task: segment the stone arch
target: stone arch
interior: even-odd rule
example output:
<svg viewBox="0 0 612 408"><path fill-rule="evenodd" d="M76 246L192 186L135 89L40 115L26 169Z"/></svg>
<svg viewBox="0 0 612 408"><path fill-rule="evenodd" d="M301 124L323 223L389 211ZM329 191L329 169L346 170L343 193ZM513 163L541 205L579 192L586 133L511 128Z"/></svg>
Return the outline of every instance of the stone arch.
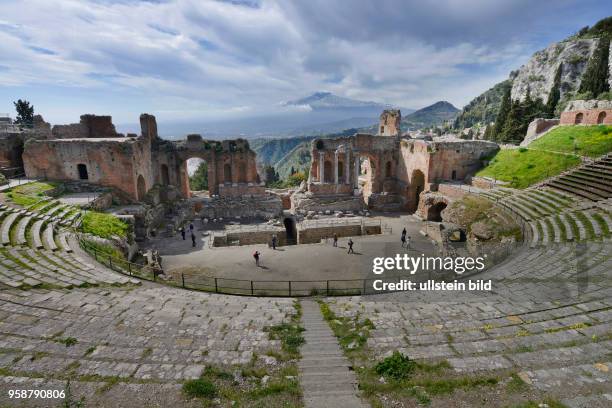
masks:
<svg viewBox="0 0 612 408"><path fill-rule="evenodd" d="M408 211L416 211L419 204L419 198L421 194L425 189L425 176L421 170L414 170L410 179L410 187L406 191L407 194L406 201L408 205Z"/></svg>
<svg viewBox="0 0 612 408"><path fill-rule="evenodd" d="M338 175L338 180L341 182L343 180L344 174L344 162L342 161L338 161L338 167L337 171Z"/></svg>
<svg viewBox="0 0 612 408"><path fill-rule="evenodd" d="M224 181L224 183L232 183L232 169L230 164L229 163L225 163L223 167Z"/></svg>
<svg viewBox="0 0 612 408"><path fill-rule="evenodd" d="M597 119L597 124L603 124L606 117L607 116L605 111L603 111L599 113Z"/></svg>
<svg viewBox="0 0 612 408"><path fill-rule="evenodd" d="M447 202L439 202L429 207L427 211L427 221L441 222L442 218L441 214L447 206Z"/></svg>
<svg viewBox="0 0 612 408"><path fill-rule="evenodd" d="M169 177L169 170L167 165L166 164L162 164L160 168L161 182L162 185L166 186L170 184Z"/></svg>
<svg viewBox="0 0 612 408"><path fill-rule="evenodd" d="M576 113L574 123L577 124L581 124L583 122L584 118L584 116L582 112Z"/></svg>
<svg viewBox="0 0 612 408"><path fill-rule="evenodd" d="M144 177L140 174L137 179L137 196L139 201L143 201L146 193L146 185Z"/></svg>
<svg viewBox="0 0 612 408"><path fill-rule="evenodd" d="M77 169L80 181L81 180L87 180L89 179L88 172L86 164L80 163L81 164L77 164Z"/></svg>
<svg viewBox="0 0 612 408"><path fill-rule="evenodd" d="M331 183L334 181L334 177L333 170L332 162L328 160L324 160L324 182L327 183Z"/></svg>
<svg viewBox="0 0 612 408"><path fill-rule="evenodd" d="M392 163L391 161L387 161L385 165L385 178L391 178L392 176Z"/></svg>

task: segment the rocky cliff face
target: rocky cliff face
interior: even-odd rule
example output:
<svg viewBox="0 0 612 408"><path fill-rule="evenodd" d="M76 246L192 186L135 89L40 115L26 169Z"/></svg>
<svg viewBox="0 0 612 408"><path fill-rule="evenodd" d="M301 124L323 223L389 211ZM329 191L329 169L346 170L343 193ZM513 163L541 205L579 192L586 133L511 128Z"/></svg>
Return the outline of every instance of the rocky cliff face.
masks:
<svg viewBox="0 0 612 408"><path fill-rule="evenodd" d="M598 44L599 39L595 38L567 40L553 44L543 50L536 52L528 62L520 68L513 81L511 96L513 100L518 99L523 100L526 96L528 88L532 98L540 98L546 103L555 80L557 69L561 69L560 87L561 99L569 93L577 91L580 86L582 76L592 55Z"/></svg>

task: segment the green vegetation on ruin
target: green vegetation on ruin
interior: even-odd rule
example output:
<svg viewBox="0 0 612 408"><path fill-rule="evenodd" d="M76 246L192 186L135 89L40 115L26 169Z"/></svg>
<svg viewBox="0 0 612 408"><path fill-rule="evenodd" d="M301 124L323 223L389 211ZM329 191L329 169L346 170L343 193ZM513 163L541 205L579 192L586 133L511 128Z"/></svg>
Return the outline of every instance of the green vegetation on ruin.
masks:
<svg viewBox="0 0 612 408"><path fill-rule="evenodd" d="M528 145L529 149L534 149L575 154L582 156L597 157L612 151L612 126L597 125L599 126L560 126L552 130L540 138Z"/></svg>
<svg viewBox="0 0 612 408"><path fill-rule="evenodd" d="M57 188L58 184L50 182L31 182L33 183L24 184L13 188L5 194L5 197L15 204L24 207L31 206L36 204L45 198L47 193Z"/></svg>
<svg viewBox="0 0 612 408"><path fill-rule="evenodd" d="M476 175L482 177L486 177L509 182L511 187L523 189L548 178L554 176L579 165L581 161L579 157L573 155L523 148L518 149L502 149L493 157L488 166L479 171Z"/></svg>
<svg viewBox="0 0 612 408"><path fill-rule="evenodd" d="M110 214L93 211L88 211L83 217L81 226L82 232L92 234L104 238L110 238L113 236L117 236L122 238L126 237L129 228L128 224L124 222L114 215Z"/></svg>

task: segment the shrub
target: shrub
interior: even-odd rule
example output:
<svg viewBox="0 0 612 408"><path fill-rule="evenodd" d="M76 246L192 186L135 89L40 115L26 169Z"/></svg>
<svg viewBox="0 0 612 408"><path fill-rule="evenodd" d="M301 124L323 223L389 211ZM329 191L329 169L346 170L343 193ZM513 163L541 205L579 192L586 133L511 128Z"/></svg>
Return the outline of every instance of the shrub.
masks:
<svg viewBox="0 0 612 408"><path fill-rule="evenodd" d="M111 238L112 236L127 237L128 225L117 217L111 214L102 213L93 211L89 211L85 215L82 220L81 228L84 233L89 233L104 238Z"/></svg>
<svg viewBox="0 0 612 408"><path fill-rule="evenodd" d="M216 386L211 382L207 380L203 379L198 379L194 380L189 380L184 383L182 388L184 393L191 397L195 397L212 398L216 396L217 392Z"/></svg>
<svg viewBox="0 0 612 408"><path fill-rule="evenodd" d="M416 368L416 362L396 351L393 354L377 364L375 368L377 374L397 380L402 380L408 378L413 373Z"/></svg>

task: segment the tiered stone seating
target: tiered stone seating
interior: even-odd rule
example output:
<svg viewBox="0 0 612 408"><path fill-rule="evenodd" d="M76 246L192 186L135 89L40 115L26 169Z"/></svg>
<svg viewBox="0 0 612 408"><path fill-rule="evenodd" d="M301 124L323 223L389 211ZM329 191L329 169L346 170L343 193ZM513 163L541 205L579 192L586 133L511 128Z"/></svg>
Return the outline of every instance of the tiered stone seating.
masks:
<svg viewBox="0 0 612 408"><path fill-rule="evenodd" d="M612 388L612 361L609 354L612 349L612 242L607 240L587 249L584 254L576 254L568 245L526 250L507 263L489 271L478 278L493 279L493 292L484 293L454 292L450 298L447 293L423 292L399 293L367 297L337 298L327 302L337 316L372 320L375 327L367 342L367 353L379 360L397 350L414 359L431 363L445 360L450 364L449 375L493 375L501 379L515 373L530 387L560 399L585 398L599 398ZM584 271L569 273L569 265L584 262ZM575 280L581 273L589 279L583 284ZM589 373L590 381L585 379L585 372Z"/></svg>
<svg viewBox="0 0 612 408"><path fill-rule="evenodd" d="M100 265L88 261L88 256L79 251L75 251L67 237L69 232L61 227L71 225L78 219L80 212L73 207L64 205L55 200L43 200L25 209L18 209L4 205L0 206L0 216L2 220L0 227L0 234L3 247L0 251L0 287L25 288L40 286L65 288L88 285L113 285L138 284L139 281L118 274Z"/></svg>
<svg viewBox="0 0 612 408"><path fill-rule="evenodd" d="M556 189L566 192L591 200L596 201L612 197L612 158L609 154L591 164L586 164L547 183L547 185Z"/></svg>
<svg viewBox="0 0 612 408"><path fill-rule="evenodd" d="M7 389L64 389L67 371L71 374L71 390L76 401L85 398L84 406L151 406L151 400L158 406L190 407L201 406L203 402L186 398L181 391L182 381L198 378L207 366L230 366L250 363L254 358L261 364L277 364L275 359L265 354L280 349L280 340L270 340L265 327L287 323L296 312L292 299L245 298L194 292L156 285L126 290L122 288L89 288L62 290L0 291L0 343L3 349L0 360L0 405L12 406ZM43 403L47 406L60 406L63 399L48 399ZM75 338L69 347L61 342L69 338Z"/></svg>
<svg viewBox="0 0 612 408"><path fill-rule="evenodd" d="M495 190L486 192L481 195L492 200L498 205L508 209L526 222L531 236L529 244L533 247L539 245L596 239L610 235L612 230L609 226L612 221L606 209L595 206L592 202L570 196L545 188L534 188L521 191L504 189L501 194Z"/></svg>

